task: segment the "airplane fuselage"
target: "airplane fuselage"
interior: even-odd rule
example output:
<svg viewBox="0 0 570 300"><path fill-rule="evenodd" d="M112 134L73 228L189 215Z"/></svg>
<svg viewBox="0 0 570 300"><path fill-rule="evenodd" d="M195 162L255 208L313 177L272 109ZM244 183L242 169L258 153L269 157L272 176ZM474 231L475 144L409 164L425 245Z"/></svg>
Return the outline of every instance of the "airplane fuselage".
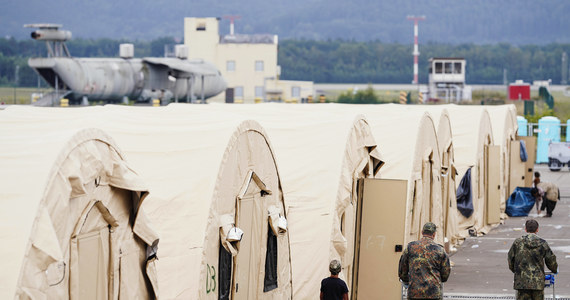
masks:
<svg viewBox="0 0 570 300"><path fill-rule="evenodd" d="M214 65L200 60L192 60L173 58L84 58L62 57L50 57L46 58L30 58L28 62L29 66L36 70L52 87L62 90L69 90L71 100L78 100L84 97L92 100L119 101L125 98L141 101L147 101L151 99L171 100L175 99L206 98L214 96L225 90L226 84L220 73ZM183 71L189 68L198 68L200 72L187 73Z"/></svg>

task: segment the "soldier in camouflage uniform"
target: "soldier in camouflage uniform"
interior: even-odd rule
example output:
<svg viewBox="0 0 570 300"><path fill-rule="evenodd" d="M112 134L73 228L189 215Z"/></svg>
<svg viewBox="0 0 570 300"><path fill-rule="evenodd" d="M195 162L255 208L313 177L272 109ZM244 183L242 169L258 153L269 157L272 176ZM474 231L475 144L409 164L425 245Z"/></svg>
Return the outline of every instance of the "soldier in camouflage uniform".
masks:
<svg viewBox="0 0 570 300"><path fill-rule="evenodd" d="M446 282L450 274L450 264L449 259L443 247L435 243L434 239L436 231L436 224L429 222L423 226L422 234L423 236L419 241L409 242L400 259L398 273L399 277L405 284L409 284L408 291L408 299L442 299L443 295L442 282Z"/></svg>
<svg viewBox="0 0 570 300"><path fill-rule="evenodd" d="M530 219L525 222L525 229L528 234L516 239L512 245L508 253L508 260L509 268L514 274L514 289L517 290L517 300L527 300L544 299L544 289L545 279L544 264L553 272L557 272L558 264L557 266L556 257L545 240L537 236L538 230L538 221Z"/></svg>

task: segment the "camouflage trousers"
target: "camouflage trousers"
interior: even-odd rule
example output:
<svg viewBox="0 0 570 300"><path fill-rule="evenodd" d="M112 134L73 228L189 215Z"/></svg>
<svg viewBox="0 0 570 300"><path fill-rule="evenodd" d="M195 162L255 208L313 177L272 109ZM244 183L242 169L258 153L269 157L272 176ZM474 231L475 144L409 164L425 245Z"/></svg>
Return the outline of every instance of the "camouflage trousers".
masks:
<svg viewBox="0 0 570 300"><path fill-rule="evenodd" d="M516 299L519 300L544 300L544 291L542 290L517 290L516 295Z"/></svg>

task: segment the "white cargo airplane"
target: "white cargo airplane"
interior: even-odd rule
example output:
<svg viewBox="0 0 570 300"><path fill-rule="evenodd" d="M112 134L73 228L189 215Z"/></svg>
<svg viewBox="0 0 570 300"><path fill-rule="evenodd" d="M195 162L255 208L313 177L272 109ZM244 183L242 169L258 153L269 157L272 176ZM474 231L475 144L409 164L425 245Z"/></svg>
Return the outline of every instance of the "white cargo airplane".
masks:
<svg viewBox="0 0 570 300"><path fill-rule="evenodd" d="M131 44L121 44L121 57L115 58L76 58L71 56L65 42L71 38L71 32L58 29L62 26L58 24L28 24L23 27L38 28L30 34L33 39L46 41L48 57L30 58L27 63L55 89L55 93L40 100L36 105L52 105L61 98L65 97L72 103L87 105L89 100L104 101L125 101L129 99L139 101L150 101L154 99L160 99L162 103L181 100L189 102L196 102L198 98L203 102L208 98L216 95L224 91L227 85L218 69L211 63L198 59L187 59L187 52L185 46L177 45L177 57L159 57L133 58L134 51Z"/></svg>

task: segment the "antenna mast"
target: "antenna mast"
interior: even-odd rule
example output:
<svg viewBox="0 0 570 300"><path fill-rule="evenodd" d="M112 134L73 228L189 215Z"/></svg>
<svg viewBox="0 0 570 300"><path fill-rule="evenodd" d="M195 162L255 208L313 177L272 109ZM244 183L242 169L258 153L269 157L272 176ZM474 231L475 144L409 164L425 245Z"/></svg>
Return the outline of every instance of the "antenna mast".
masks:
<svg viewBox="0 0 570 300"><path fill-rule="evenodd" d="M227 15L222 17L225 19L231 20L230 21L230 35L234 36L234 21L237 20L241 19L241 16L237 15Z"/></svg>
<svg viewBox="0 0 570 300"><path fill-rule="evenodd" d="M412 83L414 84L418 84L419 83L418 78L418 60L419 56L418 39L418 22L421 21L425 20L427 18L424 16L415 16L411 15L413 16L407 16L408 21L409 20L413 20L414 22L414 49L412 54L414 55L413 75L413 79Z"/></svg>

